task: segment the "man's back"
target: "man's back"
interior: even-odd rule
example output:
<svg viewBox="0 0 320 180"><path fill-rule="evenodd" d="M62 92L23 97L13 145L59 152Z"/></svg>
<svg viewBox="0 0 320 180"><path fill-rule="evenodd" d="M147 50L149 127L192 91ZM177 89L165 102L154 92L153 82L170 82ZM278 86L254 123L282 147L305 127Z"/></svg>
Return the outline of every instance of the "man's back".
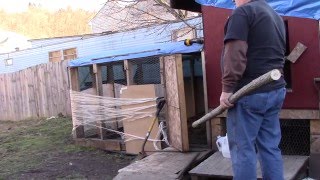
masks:
<svg viewBox="0 0 320 180"><path fill-rule="evenodd" d="M247 62L246 69L241 80L238 85L238 89L244 86L257 77L273 69L282 69L284 65L284 58L286 47L286 41L285 28L284 23L282 19L264 0L254 0L244 5L239 7L233 12L232 16L244 16L246 20L248 27L239 27L239 31L245 30L248 32L246 37L242 39L248 43L247 58ZM267 86L256 92L264 92L283 87L285 86L285 82L283 78L281 80Z"/></svg>

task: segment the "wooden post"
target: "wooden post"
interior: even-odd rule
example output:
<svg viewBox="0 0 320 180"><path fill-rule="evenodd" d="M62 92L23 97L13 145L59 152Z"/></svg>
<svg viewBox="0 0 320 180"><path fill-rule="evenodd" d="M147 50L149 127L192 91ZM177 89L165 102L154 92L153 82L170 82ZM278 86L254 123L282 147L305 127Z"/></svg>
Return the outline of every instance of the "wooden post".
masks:
<svg viewBox="0 0 320 180"><path fill-rule="evenodd" d="M69 68L69 72L70 86L71 90L76 91L80 91L79 81L79 77L78 68L76 67L72 68ZM73 137L76 138L84 138L85 136L84 130L84 126L80 124L77 124L77 123L73 117L73 127L75 128L73 133Z"/></svg>
<svg viewBox="0 0 320 180"><path fill-rule="evenodd" d="M164 85L165 84L164 73L164 59L165 58L161 57L159 59L160 68L160 72L161 84Z"/></svg>
<svg viewBox="0 0 320 180"><path fill-rule="evenodd" d="M131 62L127 60L124 60L124 69L126 70L127 86L132 85L134 84L134 80L133 71L132 67L133 67Z"/></svg>
<svg viewBox="0 0 320 180"><path fill-rule="evenodd" d="M205 113L207 114L209 112L208 107L208 100L207 89L206 72L206 67L205 54L203 50L201 53L202 66L203 78L203 87L204 99ZM207 143L209 148L212 148L212 122L207 120L206 125Z"/></svg>
<svg viewBox="0 0 320 180"><path fill-rule="evenodd" d="M101 66L97 64L93 64L92 69L92 73L93 85L94 85L93 87L97 96L103 96L102 76L101 70ZM98 129L98 135L100 139L105 139L106 137L106 126L104 121L98 121L97 124L99 128ZM97 110L99 111L99 109ZM101 112L97 112L99 113Z"/></svg>
<svg viewBox="0 0 320 180"><path fill-rule="evenodd" d="M187 119L185 98L184 85L183 74L182 55L181 54L177 55L168 56L164 57L164 68L166 93L167 107L167 120L169 132L169 138L170 142L173 147L182 151L188 151L189 149L188 129L187 124Z"/></svg>
<svg viewBox="0 0 320 180"><path fill-rule="evenodd" d="M192 106L187 110L189 110L192 112L188 112L193 116L196 115L196 105L195 107L196 102L195 98L194 79L194 59L190 59L189 63L190 67L190 80L191 94L190 92L191 99L190 97L191 102L187 102L191 104L188 106ZM187 100L187 97L186 98Z"/></svg>

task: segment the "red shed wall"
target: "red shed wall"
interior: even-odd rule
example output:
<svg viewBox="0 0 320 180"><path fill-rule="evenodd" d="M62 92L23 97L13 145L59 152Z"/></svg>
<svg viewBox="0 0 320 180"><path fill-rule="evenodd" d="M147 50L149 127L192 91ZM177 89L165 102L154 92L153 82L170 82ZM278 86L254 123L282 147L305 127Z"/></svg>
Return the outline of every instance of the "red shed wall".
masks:
<svg viewBox="0 0 320 180"><path fill-rule="evenodd" d="M318 93L313 82L314 78L320 77L320 58L319 35L319 22L315 20L302 18L288 17L283 17L288 23L288 30L290 51L294 48L297 42L300 42L307 46L308 48L295 64L291 64L292 92L288 92L284 105L285 109L319 109L319 102ZM223 47L224 25L228 17L231 13L231 10L205 6L202 6L203 19L204 25L205 48L206 66L207 78L208 98L209 108L214 108L219 105L219 99L221 91L221 71L220 66L221 52Z"/></svg>

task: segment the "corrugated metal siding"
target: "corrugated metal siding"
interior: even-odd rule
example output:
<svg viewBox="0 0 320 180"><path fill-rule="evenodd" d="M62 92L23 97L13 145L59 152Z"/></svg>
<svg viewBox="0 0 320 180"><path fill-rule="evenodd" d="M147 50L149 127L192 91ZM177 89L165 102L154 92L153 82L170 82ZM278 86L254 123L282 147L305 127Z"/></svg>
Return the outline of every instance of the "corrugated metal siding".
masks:
<svg viewBox="0 0 320 180"><path fill-rule="evenodd" d="M150 44L157 43L167 42L171 41L171 35L172 31L183 28L188 26L185 23L181 22L180 23L166 24L124 32L122 32L84 39L81 39L48 46L44 46L36 48L5 54L0 54L0 74L4 73L8 73L18 71L29 67L48 62L49 61L49 57L48 53L52 51L73 48L77 48L77 53L78 57L82 57L101 53L109 50L113 50L123 48L128 48L137 46ZM198 17L187 21L189 25L196 25L198 29L202 29L197 31L197 37L203 37L202 26L202 18ZM5 66L4 59L7 59L8 57L13 59L13 66Z"/></svg>

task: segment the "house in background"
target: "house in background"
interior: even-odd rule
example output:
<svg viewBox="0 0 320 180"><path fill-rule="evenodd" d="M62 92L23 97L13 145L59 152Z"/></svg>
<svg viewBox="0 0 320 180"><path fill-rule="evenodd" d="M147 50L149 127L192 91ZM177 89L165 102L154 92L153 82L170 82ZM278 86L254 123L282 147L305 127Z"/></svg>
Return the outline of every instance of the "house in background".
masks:
<svg viewBox="0 0 320 180"><path fill-rule="evenodd" d="M104 5L94 17L90 20L89 24L91 27L93 33L99 33L109 31L119 31L128 30L132 29L145 27L153 25L172 22L199 16L199 14L194 12L181 10L175 10L169 7L164 0L160 2L154 1L143 0L138 2L112 1L107 1Z"/></svg>
<svg viewBox="0 0 320 180"><path fill-rule="evenodd" d="M202 17L196 17L183 21L185 22L173 22L154 25L142 28L138 28L127 31L98 33L89 35L62 37L41 39L35 40L30 40L32 45L31 48L5 53L0 53L0 74L14 72L33 66L44 63L75 59L76 58L82 58L88 56L92 56L114 50L151 44L182 40L186 38L192 38L203 37L202 32Z"/></svg>
<svg viewBox="0 0 320 180"><path fill-rule="evenodd" d="M18 50L26 49L31 47L31 45L29 41L28 43L28 38L20 34L14 33L15 32L4 31L0 30L0 53L6 53Z"/></svg>

